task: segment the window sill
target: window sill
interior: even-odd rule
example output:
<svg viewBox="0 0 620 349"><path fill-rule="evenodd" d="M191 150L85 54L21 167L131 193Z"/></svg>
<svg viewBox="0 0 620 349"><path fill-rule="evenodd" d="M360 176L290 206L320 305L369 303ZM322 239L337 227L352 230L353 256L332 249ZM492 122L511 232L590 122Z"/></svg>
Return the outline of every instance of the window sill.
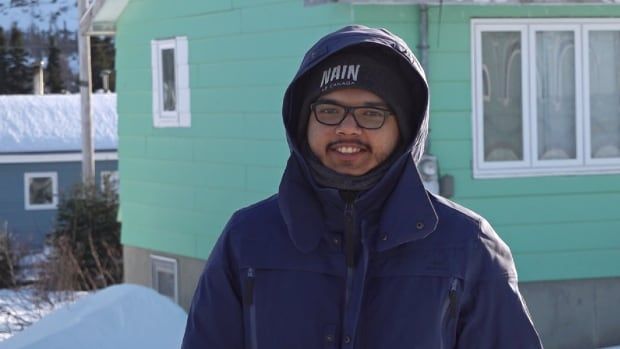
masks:
<svg viewBox="0 0 620 349"><path fill-rule="evenodd" d="M532 177L553 176L568 176L591 175L597 175L620 174L620 165L613 166L593 166L583 167L541 168L533 169L529 168L495 169L474 169L473 174L474 179L510 178Z"/></svg>

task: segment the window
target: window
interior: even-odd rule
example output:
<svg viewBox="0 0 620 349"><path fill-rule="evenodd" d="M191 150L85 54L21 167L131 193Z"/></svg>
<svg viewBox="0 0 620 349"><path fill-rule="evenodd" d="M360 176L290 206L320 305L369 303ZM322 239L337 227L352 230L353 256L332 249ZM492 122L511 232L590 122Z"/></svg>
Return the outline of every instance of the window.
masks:
<svg viewBox="0 0 620 349"><path fill-rule="evenodd" d="M188 42L186 37L176 37L176 38L161 40L155 40L151 41L152 63L153 117L155 127L191 127L190 102L189 75L188 56Z"/></svg>
<svg viewBox="0 0 620 349"><path fill-rule="evenodd" d="M100 178L101 192L105 191L106 182L110 187L110 189L117 193L118 193L119 185L120 184L118 171L101 171L100 174Z"/></svg>
<svg viewBox="0 0 620 349"><path fill-rule="evenodd" d="M58 181L56 172L42 172L38 173L24 173L24 187L25 209L28 210L33 210L56 209L58 202Z"/></svg>
<svg viewBox="0 0 620 349"><path fill-rule="evenodd" d="M472 21L473 62L474 174L475 178L576 174L620 173L620 67L620 20L577 19L515 19L497 20L481 19Z"/></svg>
<svg viewBox="0 0 620 349"><path fill-rule="evenodd" d="M176 303L178 299L177 261L175 259L153 255L151 255L152 277L152 287L161 294L168 297Z"/></svg>

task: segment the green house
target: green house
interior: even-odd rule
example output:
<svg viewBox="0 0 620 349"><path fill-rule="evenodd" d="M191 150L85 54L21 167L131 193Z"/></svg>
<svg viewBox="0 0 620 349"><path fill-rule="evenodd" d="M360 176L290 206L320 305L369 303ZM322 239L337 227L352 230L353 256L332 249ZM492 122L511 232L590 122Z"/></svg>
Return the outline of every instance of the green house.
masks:
<svg viewBox="0 0 620 349"><path fill-rule="evenodd" d="M520 276L520 287L547 348L595 348L620 343L620 98L620 8L618 0L596 1L447 0L442 2L359 0L188 0L181 2L162 0L96 0L90 13L94 20L91 33L116 33L119 130L119 167L122 178L120 191L126 282L150 285L187 308L204 263L229 216L237 209L275 193L288 155L280 111L282 96L306 49L322 35L352 23L384 27L404 38L426 65L431 89L431 135L429 151L438 161L442 194L486 216L513 251Z"/></svg>

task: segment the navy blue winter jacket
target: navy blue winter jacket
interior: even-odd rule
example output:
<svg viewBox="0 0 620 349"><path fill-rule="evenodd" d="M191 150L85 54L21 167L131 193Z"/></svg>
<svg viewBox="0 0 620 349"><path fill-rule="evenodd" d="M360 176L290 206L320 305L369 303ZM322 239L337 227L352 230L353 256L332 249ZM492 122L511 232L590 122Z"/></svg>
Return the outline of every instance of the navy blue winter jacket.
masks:
<svg viewBox="0 0 620 349"><path fill-rule="evenodd" d="M422 152L428 125L428 95L411 96L421 102L417 115L411 115L415 135L384 177L371 189L359 195L353 203L345 204L337 190L316 186L295 138L301 98L297 84L307 71L327 56L352 45L374 45L378 48L388 49L402 59L402 71L413 80L422 81L427 95L424 74L414 56L402 40L386 31L352 25L323 38L306 55L284 98L283 115L291 153L277 195L236 212L230 220L209 257L191 305L182 349L321 349L326 348L389 349L412 348L525 349L542 347L517 286L517 276L510 251L488 223L478 215L443 198L430 194L424 189L414 163ZM343 231L352 228L360 238L355 264L349 267L344 254Z"/></svg>

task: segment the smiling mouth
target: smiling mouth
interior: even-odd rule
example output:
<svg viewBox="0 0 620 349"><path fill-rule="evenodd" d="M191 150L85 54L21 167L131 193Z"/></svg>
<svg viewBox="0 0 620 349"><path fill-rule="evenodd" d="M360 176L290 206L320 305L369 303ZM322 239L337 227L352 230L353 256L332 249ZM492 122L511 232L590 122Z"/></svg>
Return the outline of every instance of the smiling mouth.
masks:
<svg viewBox="0 0 620 349"><path fill-rule="evenodd" d="M334 151L340 154L346 155L350 155L357 154L363 152L369 151L369 147L364 144L360 142L354 141L343 142L343 141L329 143L328 148L329 150Z"/></svg>
<svg viewBox="0 0 620 349"><path fill-rule="evenodd" d="M336 147L336 151L343 154L352 154L359 153L361 150L361 148L357 147L346 146L342 146L340 147Z"/></svg>

